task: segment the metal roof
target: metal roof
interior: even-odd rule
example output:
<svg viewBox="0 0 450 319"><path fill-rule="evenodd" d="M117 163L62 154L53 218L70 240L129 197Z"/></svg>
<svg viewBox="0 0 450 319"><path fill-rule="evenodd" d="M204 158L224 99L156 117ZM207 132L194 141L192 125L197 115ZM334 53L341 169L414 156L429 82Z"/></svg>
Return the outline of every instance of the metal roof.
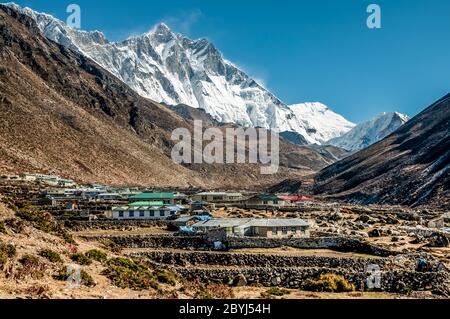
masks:
<svg viewBox="0 0 450 319"><path fill-rule="evenodd" d="M151 199L172 199L174 198L174 194L170 192L145 192L132 196L131 196L128 198L133 200L136 199L146 200Z"/></svg>
<svg viewBox="0 0 450 319"><path fill-rule="evenodd" d="M242 194L241 193L237 193L217 192L202 192L194 195L195 196L242 196Z"/></svg>
<svg viewBox="0 0 450 319"><path fill-rule="evenodd" d="M208 221L196 223L193 227L212 227L210 228L219 227L217 228L226 227L307 227L311 225L308 222L302 219L251 219L241 218L243 219L236 218L232 219L228 218L222 219L212 219Z"/></svg>

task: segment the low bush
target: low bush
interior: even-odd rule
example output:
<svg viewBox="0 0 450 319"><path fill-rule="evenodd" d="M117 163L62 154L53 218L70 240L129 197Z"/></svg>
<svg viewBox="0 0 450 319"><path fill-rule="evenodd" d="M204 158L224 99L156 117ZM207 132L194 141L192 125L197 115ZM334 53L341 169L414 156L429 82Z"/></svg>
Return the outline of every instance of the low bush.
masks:
<svg viewBox="0 0 450 319"><path fill-rule="evenodd" d="M263 294L273 296L280 296L289 295L290 293L290 291L289 290L276 287L274 287L269 289Z"/></svg>
<svg viewBox="0 0 450 319"><path fill-rule="evenodd" d="M95 249L91 250L89 250L89 251L85 253L86 257L87 257L92 260L94 260L101 263L105 262L107 259L107 255L105 252Z"/></svg>
<svg viewBox="0 0 450 319"><path fill-rule="evenodd" d="M177 275L172 272L168 270L158 270L157 272L156 270L156 275L158 282L165 284L169 284L170 285L175 286L177 282Z"/></svg>
<svg viewBox="0 0 450 319"><path fill-rule="evenodd" d="M43 278L45 274L46 266L37 256L26 254L19 259L20 267L15 274L15 279L22 279L29 276L34 279L39 279Z"/></svg>
<svg viewBox="0 0 450 319"><path fill-rule="evenodd" d="M55 263L60 263L63 261L60 255L56 252L49 249L44 249L39 252L39 255L49 260L50 262Z"/></svg>
<svg viewBox="0 0 450 319"><path fill-rule="evenodd" d="M76 253L71 256L71 260L75 262L80 265L90 265L92 264L92 260L84 254L82 253Z"/></svg>
<svg viewBox="0 0 450 319"><path fill-rule="evenodd" d="M26 205L16 211L16 216L22 219L31 223L33 227L44 232L54 234L59 236L64 239L67 243L76 244L72 236L54 220L53 216L47 212L43 211L36 207L31 205Z"/></svg>
<svg viewBox="0 0 450 319"><path fill-rule="evenodd" d="M107 263L107 268L101 273L111 280L114 285L120 288L127 288L135 290L141 290L153 288L157 290L158 286L157 279L153 273L148 267L141 263L127 258L112 258Z"/></svg>
<svg viewBox="0 0 450 319"><path fill-rule="evenodd" d="M25 227L25 225L23 221L17 218L11 218L6 220L5 219L4 223L7 228L17 234L21 233L24 231Z"/></svg>
<svg viewBox="0 0 450 319"><path fill-rule="evenodd" d="M67 267L61 267L55 276L54 274L53 278L56 280L63 281L67 281L72 278L71 277L75 279L76 274L76 270L75 269L69 270L69 268ZM92 287L96 286L96 283L92 276L88 274L85 270L80 269L79 277L80 275L80 284L85 286L88 287Z"/></svg>
<svg viewBox="0 0 450 319"><path fill-rule="evenodd" d="M0 233L7 234L7 230L5 226L5 222L4 221L0 221Z"/></svg>
<svg viewBox="0 0 450 319"><path fill-rule="evenodd" d="M305 282L304 289L308 291L321 292L350 292L355 291L356 288L355 285L346 280L344 277L334 274L323 274L317 279L310 279Z"/></svg>
<svg viewBox="0 0 450 319"><path fill-rule="evenodd" d="M8 244L6 245L1 242L0 243L0 269L3 269L4 265L7 263L8 259L12 258L16 256L16 248L14 245Z"/></svg>
<svg viewBox="0 0 450 319"><path fill-rule="evenodd" d="M105 248L114 253L118 253L117 254L121 253L122 249L120 245L119 245L115 242L109 239L106 239L102 241L102 242Z"/></svg>
<svg viewBox="0 0 450 319"><path fill-rule="evenodd" d="M194 298L197 299L231 299L235 297L232 289L230 286L223 284L209 284L205 285L201 284L202 285L199 285L196 292L195 293Z"/></svg>

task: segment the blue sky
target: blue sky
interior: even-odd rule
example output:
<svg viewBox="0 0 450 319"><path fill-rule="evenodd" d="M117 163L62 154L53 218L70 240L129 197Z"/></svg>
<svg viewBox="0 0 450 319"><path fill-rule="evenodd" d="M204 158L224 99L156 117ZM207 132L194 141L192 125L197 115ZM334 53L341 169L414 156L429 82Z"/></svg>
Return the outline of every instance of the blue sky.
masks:
<svg viewBox="0 0 450 319"><path fill-rule="evenodd" d="M288 0L159 0L97 1L77 0L66 1L18 0L18 4L51 14L65 21L67 17L66 8L69 3L80 4L82 12L82 30L101 30L111 40L116 41L145 32L159 22L164 21L174 30L194 38L208 37L226 57L262 83L284 102L290 104L308 101L320 101L352 121L357 122L367 120L383 111L398 111L413 116L442 96L450 92L450 1L446 0ZM380 4L382 12L382 29L369 30L366 25L366 7L372 3Z"/></svg>

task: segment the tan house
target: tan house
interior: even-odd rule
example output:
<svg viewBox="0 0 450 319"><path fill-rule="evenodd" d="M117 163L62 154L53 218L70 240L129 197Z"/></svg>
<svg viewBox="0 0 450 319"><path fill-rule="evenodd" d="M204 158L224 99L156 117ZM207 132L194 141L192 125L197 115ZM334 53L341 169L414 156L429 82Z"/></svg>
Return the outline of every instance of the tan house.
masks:
<svg viewBox="0 0 450 319"><path fill-rule="evenodd" d="M237 218L233 219L212 219L208 221L196 223L192 227L198 232L208 233L209 231L221 229L227 236L254 237L277 238L301 238L310 236L310 224L302 219L244 219Z"/></svg>
<svg viewBox="0 0 450 319"><path fill-rule="evenodd" d="M243 199L243 195L241 193L215 192L202 192L191 196L191 200L194 201L201 202L218 203L235 202L240 201Z"/></svg>

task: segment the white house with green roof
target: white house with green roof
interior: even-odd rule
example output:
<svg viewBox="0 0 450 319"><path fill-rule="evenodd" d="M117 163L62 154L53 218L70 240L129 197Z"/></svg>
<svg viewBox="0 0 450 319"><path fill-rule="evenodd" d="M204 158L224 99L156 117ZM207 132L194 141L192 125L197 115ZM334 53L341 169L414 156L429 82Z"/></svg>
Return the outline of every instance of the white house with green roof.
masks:
<svg viewBox="0 0 450 319"><path fill-rule="evenodd" d="M175 197L173 192L143 192L129 197L128 199L130 204L137 202L162 202L163 205L174 205L174 201Z"/></svg>

